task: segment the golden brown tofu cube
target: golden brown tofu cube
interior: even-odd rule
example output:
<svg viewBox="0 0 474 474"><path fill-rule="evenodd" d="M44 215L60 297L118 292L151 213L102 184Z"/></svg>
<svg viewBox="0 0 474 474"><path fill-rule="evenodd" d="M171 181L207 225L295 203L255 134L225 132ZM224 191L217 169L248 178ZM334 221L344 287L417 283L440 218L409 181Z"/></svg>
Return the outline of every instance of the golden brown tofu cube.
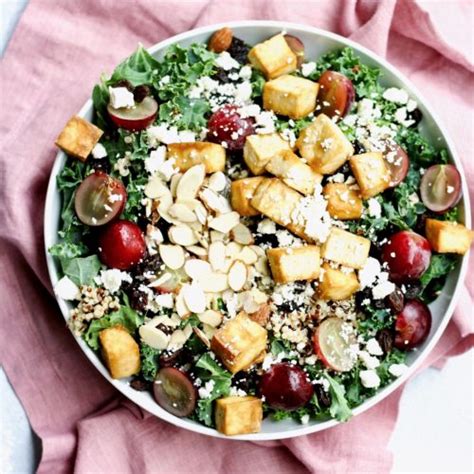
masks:
<svg viewBox="0 0 474 474"><path fill-rule="evenodd" d="M244 397L234 396L222 398L217 400L215 414L216 427L219 432L228 435L232 435L256 433L260 431L263 417L262 400L253 396L246 396Z"/></svg>
<svg viewBox="0 0 474 474"><path fill-rule="evenodd" d="M118 325L100 331L99 338L101 344L103 357L113 379L118 379L130 376L140 372L140 354L138 344L124 327Z"/></svg>
<svg viewBox="0 0 474 474"><path fill-rule="evenodd" d="M250 178L246 178L237 180L231 183L231 202L232 208L242 216L254 216L259 214L259 211L252 207L250 202L254 195L255 191L264 179L263 177L254 177Z"/></svg>
<svg viewBox="0 0 474 474"><path fill-rule="evenodd" d="M233 319L229 321L216 332L211 341L211 349L220 359L230 372L236 373L249 367L256 362L266 348L267 338L267 331L258 324L250 319L246 313L241 312Z"/></svg>
<svg viewBox="0 0 474 474"><path fill-rule="evenodd" d="M368 199L379 194L389 187L390 183L390 174L389 169L381 152L371 152L358 155L355 155L350 158L350 166L359 186L361 195L363 199Z"/></svg>
<svg viewBox="0 0 474 474"><path fill-rule="evenodd" d="M199 164L204 164L206 169L207 174L213 173L219 171L224 171L226 159L226 153L225 148L218 144L207 142L191 142L187 143L174 143L168 145L168 159L174 159L176 168L178 168L180 172L184 172L193 166Z"/></svg>
<svg viewBox="0 0 474 474"><path fill-rule="evenodd" d="M369 254L370 246L370 241L366 238L356 235L336 227L332 227L329 236L321 249L321 254L323 258L351 268L360 269L365 265Z"/></svg>
<svg viewBox="0 0 474 474"><path fill-rule="evenodd" d="M318 293L320 298L324 300L330 300L334 301L347 299L359 289L359 284L358 279L354 271L347 273L340 270L332 268L328 263L324 263L321 270L322 274L322 280L319 285Z"/></svg>
<svg viewBox="0 0 474 474"><path fill-rule="evenodd" d="M287 116L293 119L298 119L303 118L315 110L319 84L312 81L299 77L289 75L285 75L265 83L263 90L263 105L264 109L273 111L277 114Z"/></svg>
<svg viewBox="0 0 474 474"><path fill-rule="evenodd" d="M268 172L282 179L285 184L305 195L310 195L314 193L315 187L316 185L321 183L323 176L315 172L296 155L291 150L287 150L273 156L267 164L266 169Z"/></svg>
<svg viewBox="0 0 474 474"><path fill-rule="evenodd" d="M337 125L328 117L324 114L319 114L314 121L300 132L296 145L301 155L316 172L322 174L331 174L341 167L353 153L353 148L351 144Z"/></svg>
<svg viewBox="0 0 474 474"><path fill-rule="evenodd" d="M103 131L88 121L78 116L73 116L68 122L57 138L55 144L66 153L84 162L88 157L99 140L103 133Z"/></svg>
<svg viewBox="0 0 474 474"><path fill-rule="evenodd" d="M274 133L270 134L261 134L251 135L247 137L244 147L244 159L251 172L255 175L260 175L264 173L265 167L271 158L281 152L286 150L290 150L288 142L282 139L278 133Z"/></svg>
<svg viewBox="0 0 474 474"><path fill-rule="evenodd" d="M426 219L425 230L426 236L432 247L436 252L443 253L454 253L464 255L469 249L474 238L474 232L463 225L462 224L448 221L441 221L434 219Z"/></svg>
<svg viewBox="0 0 474 474"><path fill-rule="evenodd" d="M251 205L261 213L278 224L285 227L298 236L311 242L311 240L305 232L303 226L295 223L292 219L293 214L300 204L303 196L276 178L269 179L264 179L257 188L251 201Z"/></svg>
<svg viewBox="0 0 474 474"><path fill-rule="evenodd" d="M290 282L303 280L308 281L314 280L319 277L320 269L320 251L319 247L312 245L293 248L272 248L267 250L267 256L274 281L281 284Z"/></svg>
<svg viewBox="0 0 474 474"><path fill-rule="evenodd" d="M297 69L297 57L288 45L283 35L280 34L273 37L268 40L258 44L253 47L248 54L248 58L251 64L257 69L261 70L269 80L287 73L291 73Z"/></svg>
<svg viewBox="0 0 474 474"><path fill-rule="evenodd" d="M323 194L328 202L327 209L331 217L342 220L353 219L360 219L363 211L363 204L358 192L352 189L347 185L343 183L328 183L323 190Z"/></svg>

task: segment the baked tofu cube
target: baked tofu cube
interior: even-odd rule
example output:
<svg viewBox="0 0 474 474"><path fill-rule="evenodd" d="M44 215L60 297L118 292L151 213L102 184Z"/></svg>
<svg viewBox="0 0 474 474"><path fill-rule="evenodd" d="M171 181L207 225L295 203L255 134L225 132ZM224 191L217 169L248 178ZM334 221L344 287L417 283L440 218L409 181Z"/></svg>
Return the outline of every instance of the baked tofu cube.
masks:
<svg viewBox="0 0 474 474"><path fill-rule="evenodd" d="M337 124L324 114L319 114L313 122L301 131L296 144L300 154L317 173L324 174L332 174L345 163L348 158L353 154L353 148L351 144L340 129Z"/></svg>
<svg viewBox="0 0 474 474"><path fill-rule="evenodd" d="M282 139L280 135L276 133L270 134L261 134L251 135L246 138L243 155L244 155L244 160L251 172L255 175L260 175L264 173L265 167L271 158L283 151L290 150L289 143Z"/></svg>
<svg viewBox="0 0 474 474"><path fill-rule="evenodd" d="M262 400L253 396L238 397L240 396L231 396L216 400L215 419L216 427L219 432L226 435L233 435L255 433L260 431L263 417Z"/></svg>
<svg viewBox="0 0 474 474"><path fill-rule="evenodd" d="M379 194L389 187L390 181L390 171L381 152L370 152L358 155L355 155L350 158L350 166L359 186L361 195L363 199L368 199Z"/></svg>
<svg viewBox="0 0 474 474"><path fill-rule="evenodd" d="M259 214L259 211L252 207L250 202L254 195L255 191L264 179L263 177L254 177L250 178L246 178L237 180L231 183L231 207L242 216L254 216Z"/></svg>
<svg viewBox="0 0 474 474"><path fill-rule="evenodd" d="M285 75L265 83L263 90L263 107L267 110L271 110L277 114L287 116L293 119L298 119L303 118L315 110L316 104L316 99L319 87L318 83L299 77L289 75Z"/></svg>
<svg viewBox="0 0 474 474"><path fill-rule="evenodd" d="M328 263L324 263L321 270L322 274L322 280L319 285L318 294L321 299L335 301L349 299L359 288L359 281L354 271L347 273L340 270L332 268Z"/></svg>
<svg viewBox="0 0 474 474"><path fill-rule="evenodd" d="M84 162L88 157L99 140L103 133L103 131L88 121L78 116L73 116L68 122L57 138L55 144L67 154Z"/></svg>
<svg viewBox="0 0 474 474"><path fill-rule="evenodd" d="M248 58L251 64L257 69L261 70L268 79L272 79L284 74L291 73L297 69L297 58L295 54L288 45L282 34L278 34L268 40L256 45L249 51Z"/></svg>
<svg viewBox="0 0 474 474"><path fill-rule="evenodd" d="M226 159L226 151L221 145L209 142L190 142L188 143L174 143L168 145L168 159L174 159L176 168L178 168L180 172L184 172L193 166L199 164L204 164L206 169L207 174L213 173L219 171L224 171Z"/></svg>
<svg viewBox="0 0 474 474"><path fill-rule="evenodd" d="M363 204L358 192L352 189L347 185L343 183L328 183L323 190L323 194L328 202L327 209L332 218L343 220L352 219L360 219L363 211Z"/></svg>
<svg viewBox="0 0 474 474"><path fill-rule="evenodd" d="M291 150L287 150L273 156L267 164L266 169L268 172L282 179L285 184L305 195L310 195L314 193L315 187L316 185L321 183L323 176L315 172L296 155Z"/></svg>
<svg viewBox="0 0 474 474"><path fill-rule="evenodd" d="M140 353L138 344L123 326L118 325L100 331L99 338L102 349L102 355L113 379L118 379L130 376L136 374L140 371Z"/></svg>
<svg viewBox="0 0 474 474"><path fill-rule="evenodd" d="M263 180L256 190L250 204L261 213L278 224L286 228L300 237L306 240L311 241L306 234L302 225L294 223L292 219L293 214L300 204L303 196L276 178L269 178Z"/></svg>
<svg viewBox="0 0 474 474"><path fill-rule="evenodd" d="M267 331L258 324L250 319L246 313L242 312L216 331L211 341L211 349L220 359L230 372L235 373L248 368L255 363L259 359L266 348L267 338Z"/></svg>
<svg viewBox="0 0 474 474"><path fill-rule="evenodd" d="M319 247L312 245L294 248L272 248L267 250L267 256L274 281L281 284L290 282L303 280L308 281L314 280L319 277L320 269L320 251Z"/></svg>
<svg viewBox="0 0 474 474"><path fill-rule="evenodd" d="M467 229L463 224L447 221L441 221L434 219L427 219L425 226L425 233L428 240L434 250L440 253L454 253L464 255L469 249L474 238L474 231Z"/></svg>
<svg viewBox="0 0 474 474"><path fill-rule="evenodd" d="M337 263L341 265L357 269L361 269L365 264L369 255L370 245L370 241L366 238L356 235L333 226L326 241L321 248L321 254L323 258Z"/></svg>

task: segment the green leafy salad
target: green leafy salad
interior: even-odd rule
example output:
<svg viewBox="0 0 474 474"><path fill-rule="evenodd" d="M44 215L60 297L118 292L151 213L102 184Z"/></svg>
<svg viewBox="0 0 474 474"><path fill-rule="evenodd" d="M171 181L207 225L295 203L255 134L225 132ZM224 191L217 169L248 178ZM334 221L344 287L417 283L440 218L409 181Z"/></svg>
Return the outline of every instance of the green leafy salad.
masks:
<svg viewBox="0 0 474 474"><path fill-rule="evenodd" d="M100 356L111 374L136 390L149 391L161 408L178 417L187 417L229 436L259 432L264 419L276 421L290 418L305 425L313 420L349 420L352 410L407 371L406 354L424 343L431 331L430 303L441 292L447 276L470 246L473 233L458 222L461 179L446 150L433 145L418 131L424 117L416 102L404 89L380 85L381 70L365 65L350 48L331 51L319 58L305 57L304 45L297 37L283 33L251 46L224 27L211 37L208 44L172 45L159 62L141 46L109 76L103 76L93 90L94 122L73 116L55 142L68 156L57 181L62 201L59 242L48 250L57 260L62 276L54 288L57 296L71 303L68 327Z"/></svg>

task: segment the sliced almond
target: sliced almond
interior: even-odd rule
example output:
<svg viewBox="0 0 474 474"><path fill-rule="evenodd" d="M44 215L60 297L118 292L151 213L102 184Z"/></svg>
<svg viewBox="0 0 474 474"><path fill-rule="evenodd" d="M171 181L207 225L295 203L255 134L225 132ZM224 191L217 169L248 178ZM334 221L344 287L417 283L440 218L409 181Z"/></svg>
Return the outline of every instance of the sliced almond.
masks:
<svg viewBox="0 0 474 474"><path fill-rule="evenodd" d="M177 219L182 222L187 223L191 223L196 221L197 219L195 214L189 207L182 203L176 203L172 204L168 210L170 216Z"/></svg>
<svg viewBox="0 0 474 474"><path fill-rule="evenodd" d="M214 271L219 271L224 267L225 263L226 252L226 248L224 243L220 241L217 241L210 244L209 249L209 261Z"/></svg>
<svg viewBox="0 0 474 474"><path fill-rule="evenodd" d="M203 329L202 329L205 335L211 340L217 330L213 327L207 324L203 324Z"/></svg>
<svg viewBox="0 0 474 474"><path fill-rule="evenodd" d="M197 327L193 327L193 331L196 335L206 347L210 348L211 345L210 342L209 338L205 335L203 331Z"/></svg>
<svg viewBox="0 0 474 474"><path fill-rule="evenodd" d="M180 324L181 320L179 319L174 319L171 317L166 316L162 315L163 316L157 316L153 318L147 323L145 324L150 324L156 327L157 326L161 324L162 324L168 327L176 327Z"/></svg>
<svg viewBox="0 0 474 474"><path fill-rule="evenodd" d="M176 196L178 200L187 200L194 199L198 192L204 181L205 175L205 166L201 164L193 166L186 171L181 178L178 183L176 189Z"/></svg>
<svg viewBox="0 0 474 474"><path fill-rule="evenodd" d="M176 197L176 192L177 186L182 176L182 173L178 173L174 175L173 175L170 182L170 190L172 194L173 197Z"/></svg>
<svg viewBox="0 0 474 474"><path fill-rule="evenodd" d="M219 293L226 290L229 287L227 275L222 273L213 272L208 277L203 280L199 281L201 288L207 293Z"/></svg>
<svg viewBox="0 0 474 474"><path fill-rule="evenodd" d="M208 310L198 315L199 320L203 323L208 324L213 327L217 327L222 323L223 317L221 313L217 311L213 310Z"/></svg>
<svg viewBox="0 0 474 474"><path fill-rule="evenodd" d="M198 202L199 205L194 209L194 212L197 218L198 222L199 222L203 225L205 225L207 221L208 216L208 212L204 205L202 203Z"/></svg>
<svg viewBox="0 0 474 474"><path fill-rule="evenodd" d="M159 199L163 195L170 191L169 190L165 183L157 176L152 176L149 180L144 189L144 193L148 198L155 199Z"/></svg>
<svg viewBox="0 0 474 474"><path fill-rule="evenodd" d="M255 270L262 275L267 276L271 273L269 273L268 260L264 257L259 257L255 265Z"/></svg>
<svg viewBox="0 0 474 474"><path fill-rule="evenodd" d="M182 224L180 225L174 225L169 228L168 233L169 238L172 243L184 246L188 246L196 244L199 241L192 229L188 225Z"/></svg>
<svg viewBox="0 0 474 474"><path fill-rule="evenodd" d="M239 223L230 231L230 236L234 241L243 245L249 245L253 244L254 240L251 232L248 227L241 223Z"/></svg>
<svg viewBox="0 0 474 474"><path fill-rule="evenodd" d="M177 313L180 318L183 318L189 315L191 312L187 306L187 305L184 298L184 287L181 289L176 297L175 304L175 308Z"/></svg>
<svg viewBox="0 0 474 474"><path fill-rule="evenodd" d="M183 329L184 336L186 337L186 340L192 335L193 331L193 327L189 324L187 324Z"/></svg>
<svg viewBox="0 0 474 474"><path fill-rule="evenodd" d="M228 200L224 197L211 189L207 188L202 190L199 195L200 198L205 205L208 209L217 213L220 214L230 213L232 210L231 206Z"/></svg>
<svg viewBox="0 0 474 474"><path fill-rule="evenodd" d="M210 236L211 242L224 241L225 239L225 234L224 234L221 232L213 230L210 231Z"/></svg>
<svg viewBox="0 0 474 474"><path fill-rule="evenodd" d="M162 286L171 279L172 279L172 275L169 273L165 272L158 278L147 285L148 287L153 288L158 288Z"/></svg>
<svg viewBox="0 0 474 474"><path fill-rule="evenodd" d="M240 261L236 261L231 267L229 271L228 278L228 282L231 289L237 292L241 290L244 286L247 280L247 268L245 264Z"/></svg>
<svg viewBox="0 0 474 474"><path fill-rule="evenodd" d="M187 340L187 338L183 330L178 329L171 334L170 341L168 346L168 350L169 349L177 350L183 347Z"/></svg>
<svg viewBox="0 0 474 474"><path fill-rule="evenodd" d="M185 256L183 248L178 245L160 245L159 248L160 256L164 264L171 269L176 270L182 268L184 264L185 260Z"/></svg>
<svg viewBox="0 0 474 474"><path fill-rule="evenodd" d="M147 323L139 328L139 334L144 343L155 349L159 350L163 350L167 348L170 340L170 336L166 334L161 330L157 328L154 324Z"/></svg>
<svg viewBox="0 0 474 474"><path fill-rule="evenodd" d="M208 250L203 247L196 245L190 245L192 246L187 246L186 249L191 253L198 256L202 257L206 257L208 254Z"/></svg>
<svg viewBox="0 0 474 474"><path fill-rule="evenodd" d="M218 171L209 176L208 185L209 188L216 192L220 192L224 190L227 185L227 179L224 173L220 171Z"/></svg>
<svg viewBox="0 0 474 474"><path fill-rule="evenodd" d="M265 250L260 247L256 245L251 245L250 248L260 257L266 257L266 255Z"/></svg>
<svg viewBox="0 0 474 474"><path fill-rule="evenodd" d="M173 203L173 198L168 188L160 197L154 201L158 201L158 204L157 209L160 214L161 215L167 212Z"/></svg>
<svg viewBox="0 0 474 474"><path fill-rule="evenodd" d="M192 279L202 279L207 277L212 271L211 265L206 261L198 259L190 259L185 262L184 269L187 275Z"/></svg>
<svg viewBox="0 0 474 474"><path fill-rule="evenodd" d="M194 313L201 313L205 311L206 307L206 298L203 289L198 284L194 283L192 284L187 284L183 286L182 292L185 303L189 310Z"/></svg>
<svg viewBox="0 0 474 474"><path fill-rule="evenodd" d="M233 260L235 260L237 256L241 251L243 247L239 244L235 242L231 242L226 245L226 256L232 259Z"/></svg>
<svg viewBox="0 0 474 474"><path fill-rule="evenodd" d="M233 263L234 263L235 259L234 257L226 257L225 262L221 270L222 273L228 274L229 270Z"/></svg>
<svg viewBox="0 0 474 474"><path fill-rule="evenodd" d="M251 247L245 246L236 257L237 260L240 260L247 265L252 265L256 263L258 259L258 258L257 254L250 248Z"/></svg>
<svg viewBox="0 0 474 474"><path fill-rule="evenodd" d="M234 211L229 213L223 214L219 216L209 220L208 224L209 228L219 231L227 235L235 226L239 224L239 220L240 216L237 212Z"/></svg>

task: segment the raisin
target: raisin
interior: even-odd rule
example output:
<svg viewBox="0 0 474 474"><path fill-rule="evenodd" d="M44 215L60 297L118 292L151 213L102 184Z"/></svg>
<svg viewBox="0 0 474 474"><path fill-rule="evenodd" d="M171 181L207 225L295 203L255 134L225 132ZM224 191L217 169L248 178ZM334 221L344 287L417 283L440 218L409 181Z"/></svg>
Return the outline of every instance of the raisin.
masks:
<svg viewBox="0 0 474 474"><path fill-rule="evenodd" d="M409 120L413 120L415 122L409 126L411 127L415 127L420 123L423 118L423 114L419 108L417 108L410 112L409 112L407 116Z"/></svg>
<svg viewBox="0 0 474 474"><path fill-rule="evenodd" d="M134 87L129 81L125 79L120 79L122 80L119 80L115 83L113 85L114 88L123 87L124 87L133 93L134 91Z"/></svg>
<svg viewBox="0 0 474 474"><path fill-rule="evenodd" d="M421 282L415 280L407 284L406 283L405 298L409 300L417 298L421 292L422 288Z"/></svg>
<svg viewBox="0 0 474 474"><path fill-rule="evenodd" d="M315 384L314 386L314 390L319 406L324 409L324 408L328 408L331 406L331 402L332 402L330 393L325 390L323 385L321 384Z"/></svg>
<svg viewBox="0 0 474 474"><path fill-rule="evenodd" d="M392 351L394 339L393 333L390 329L382 329L377 333L376 338L384 354L386 355Z"/></svg>
<svg viewBox="0 0 474 474"><path fill-rule="evenodd" d="M425 233L425 228L427 216L426 214L423 214L419 215L416 223L414 227L414 231L422 235Z"/></svg>
<svg viewBox="0 0 474 474"><path fill-rule="evenodd" d="M94 171L101 171L108 174L110 173L111 167L110 161L106 158L101 158L103 159L93 159L89 160L89 162Z"/></svg>
<svg viewBox="0 0 474 474"><path fill-rule="evenodd" d="M361 154L366 152L366 150L364 146L357 140L356 140L353 145L354 149L354 154L356 155Z"/></svg>
<svg viewBox="0 0 474 474"><path fill-rule="evenodd" d="M235 387L244 391L248 393L250 391L254 390L254 387L258 386L259 376L255 371L246 372L242 371L234 375L232 382Z"/></svg>
<svg viewBox="0 0 474 474"><path fill-rule="evenodd" d="M213 74L212 79L216 80L223 84L231 82L230 81L230 79L227 71L226 71L222 68L217 68L216 72Z"/></svg>
<svg viewBox="0 0 474 474"><path fill-rule="evenodd" d="M147 310L146 308L148 304L148 297L144 292L140 291L137 284L131 286L127 292L128 298L129 296L129 301L131 308L137 311L145 313Z"/></svg>
<svg viewBox="0 0 474 474"><path fill-rule="evenodd" d="M234 36L232 40L231 44L227 51L233 58L241 64L245 64L248 62L247 57L250 50L250 46L249 46L242 40Z"/></svg>
<svg viewBox="0 0 474 474"><path fill-rule="evenodd" d="M395 290L385 298L385 302L389 308L394 314L398 314L403 310L404 306L404 297L403 293L399 287L395 287Z"/></svg>
<svg viewBox="0 0 474 474"><path fill-rule="evenodd" d="M172 333L173 331L173 329L169 326L167 326L163 324L159 324L159 325L155 327L160 330L164 333L168 335Z"/></svg>
<svg viewBox="0 0 474 474"><path fill-rule="evenodd" d="M138 391L146 391L150 389L150 383L140 378L135 378L130 382L130 386L134 389Z"/></svg>
<svg viewBox="0 0 474 474"><path fill-rule="evenodd" d="M255 237L255 244L258 245L268 245L273 248L279 247L278 246L278 239L276 235L274 234L256 234Z"/></svg>
<svg viewBox="0 0 474 474"><path fill-rule="evenodd" d="M145 98L151 94L150 88L146 85L141 85L136 87L133 91L134 99L134 101L138 103L142 102Z"/></svg>
<svg viewBox="0 0 474 474"><path fill-rule="evenodd" d="M367 299L372 300L372 296L371 289L367 287L362 290L356 293L355 300L356 306L359 308L364 309L366 305L362 303L364 302L363 301Z"/></svg>
<svg viewBox="0 0 474 474"><path fill-rule="evenodd" d="M172 367L181 366L193 362L193 355L188 348L183 347L175 351L171 352L166 351L161 354L159 358L158 363L160 367Z"/></svg>

